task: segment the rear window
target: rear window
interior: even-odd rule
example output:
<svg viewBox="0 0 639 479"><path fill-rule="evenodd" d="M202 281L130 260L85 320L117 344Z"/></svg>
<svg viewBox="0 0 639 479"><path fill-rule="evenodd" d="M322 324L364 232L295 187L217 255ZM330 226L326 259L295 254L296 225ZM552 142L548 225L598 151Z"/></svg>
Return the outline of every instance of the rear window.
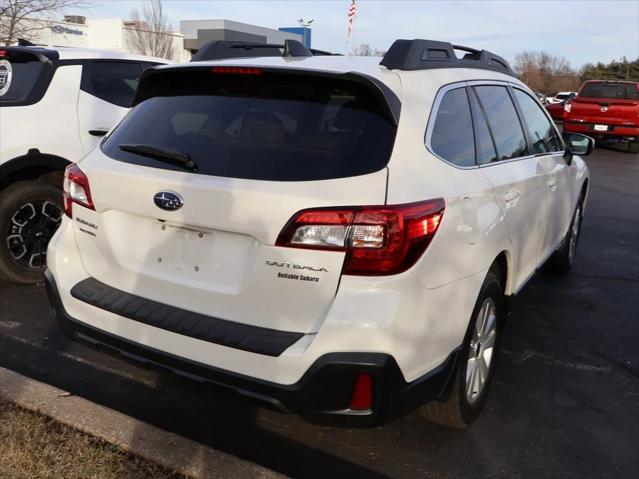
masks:
<svg viewBox="0 0 639 479"><path fill-rule="evenodd" d="M580 97L588 98L607 99L632 100L639 100L639 91L637 85L633 84L598 82L589 82L584 85L579 93Z"/></svg>
<svg viewBox="0 0 639 479"><path fill-rule="evenodd" d="M166 88L153 85L162 96L151 97L136 106L102 144L103 151L110 157L120 161L158 168L181 170L179 166L121 150L119 144L141 144L173 150L190 156L198 164L198 174L237 178L282 181L307 181L348 177L375 172L385 167L390 157L397 128L388 117L385 103L368 84L337 78L267 72L257 75L216 74L201 70L173 75Z"/></svg>
<svg viewBox="0 0 639 479"><path fill-rule="evenodd" d="M39 61L33 54L3 50L3 56L0 56L0 104L24 103L30 100L33 95L37 95L42 88L39 88L49 75L52 70L50 65Z"/></svg>

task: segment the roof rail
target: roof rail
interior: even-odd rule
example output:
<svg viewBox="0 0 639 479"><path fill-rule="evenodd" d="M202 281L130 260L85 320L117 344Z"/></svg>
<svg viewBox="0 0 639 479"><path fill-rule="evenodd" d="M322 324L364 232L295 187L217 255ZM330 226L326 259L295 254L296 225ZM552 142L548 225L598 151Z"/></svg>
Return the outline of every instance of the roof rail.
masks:
<svg viewBox="0 0 639 479"><path fill-rule="evenodd" d="M419 70L447 68L475 68L495 71L517 77L505 59L487 50L481 50L445 42L419 39L409 40L401 39L394 42L380 63L389 69L406 70L410 71ZM457 57L455 50L466 52L462 58Z"/></svg>
<svg viewBox="0 0 639 479"><path fill-rule="evenodd" d="M313 52L306 47L300 42L295 40L285 40L284 44L273 44L246 42L222 41L212 41L207 43L192 57L191 61L221 60L222 59L252 57L270 57L274 56L291 57L309 57L313 56Z"/></svg>

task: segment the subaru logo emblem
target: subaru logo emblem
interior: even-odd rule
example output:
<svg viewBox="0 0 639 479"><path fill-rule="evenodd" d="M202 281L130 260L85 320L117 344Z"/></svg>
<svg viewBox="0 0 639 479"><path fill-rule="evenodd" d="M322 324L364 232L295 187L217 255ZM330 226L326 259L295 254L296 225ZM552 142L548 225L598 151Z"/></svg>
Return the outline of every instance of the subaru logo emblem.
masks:
<svg viewBox="0 0 639 479"><path fill-rule="evenodd" d="M179 194L167 191L163 191L158 193L154 197L154 201L155 205L164 210L170 211L174 211L180 209L183 205L183 200Z"/></svg>

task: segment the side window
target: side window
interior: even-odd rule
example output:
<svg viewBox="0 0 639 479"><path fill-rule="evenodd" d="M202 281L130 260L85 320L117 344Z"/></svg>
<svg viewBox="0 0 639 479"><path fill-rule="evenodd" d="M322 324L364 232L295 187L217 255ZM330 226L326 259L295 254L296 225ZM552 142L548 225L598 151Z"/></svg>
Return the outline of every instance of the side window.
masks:
<svg viewBox="0 0 639 479"><path fill-rule="evenodd" d="M525 156L527 153L527 147L524 134L514 105L508 92L505 86L479 86L474 88L486 114L490 129L493 135L499 160L503 160Z"/></svg>
<svg viewBox="0 0 639 479"><path fill-rule="evenodd" d="M475 166L475 150L473 128L468 98L465 87L446 91L438 108L433 129L431 134L430 145L434 153L445 160L458 166Z"/></svg>
<svg viewBox="0 0 639 479"><path fill-rule="evenodd" d="M82 90L103 100L118 106L128 108L131 106L142 71L142 66L138 63L132 62L100 61L98 62L89 62L84 66L81 87Z"/></svg>
<svg viewBox="0 0 639 479"><path fill-rule="evenodd" d="M524 120L525 126L529 134L530 139L532 143L533 150L534 154L562 151L562 146L551 123L536 101L532 99L529 95L520 89L514 88L515 97L520 107Z"/></svg>
<svg viewBox="0 0 639 479"><path fill-rule="evenodd" d="M497 161L498 157L495 148L494 142L486 121L486 117L476 97L475 91L469 88L469 96L473 118L475 132L476 152L476 159L478 164L485 164Z"/></svg>

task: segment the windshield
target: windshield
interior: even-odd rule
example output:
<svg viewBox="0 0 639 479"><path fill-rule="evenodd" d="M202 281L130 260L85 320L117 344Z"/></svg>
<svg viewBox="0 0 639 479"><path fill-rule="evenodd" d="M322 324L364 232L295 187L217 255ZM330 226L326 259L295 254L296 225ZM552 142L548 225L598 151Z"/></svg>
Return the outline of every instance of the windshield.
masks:
<svg viewBox="0 0 639 479"><path fill-rule="evenodd" d="M625 83L597 82L590 82L585 84L579 94L580 97L587 98L608 99L631 100L639 100L639 90L637 84Z"/></svg>
<svg viewBox="0 0 639 479"><path fill-rule="evenodd" d="M204 79L201 72L182 74L183 86L175 86L175 91L163 92L169 96L153 96L134 108L102 145L103 152L116 160L158 168L181 170L180 166L118 148L124 144L141 144L169 149L192 158L198 167L198 174L237 178L283 181L306 181L347 177L375 172L385 167L390 157L397 127L387 118L384 106L368 85L342 79L267 72L252 75L216 74L206 71Z"/></svg>

